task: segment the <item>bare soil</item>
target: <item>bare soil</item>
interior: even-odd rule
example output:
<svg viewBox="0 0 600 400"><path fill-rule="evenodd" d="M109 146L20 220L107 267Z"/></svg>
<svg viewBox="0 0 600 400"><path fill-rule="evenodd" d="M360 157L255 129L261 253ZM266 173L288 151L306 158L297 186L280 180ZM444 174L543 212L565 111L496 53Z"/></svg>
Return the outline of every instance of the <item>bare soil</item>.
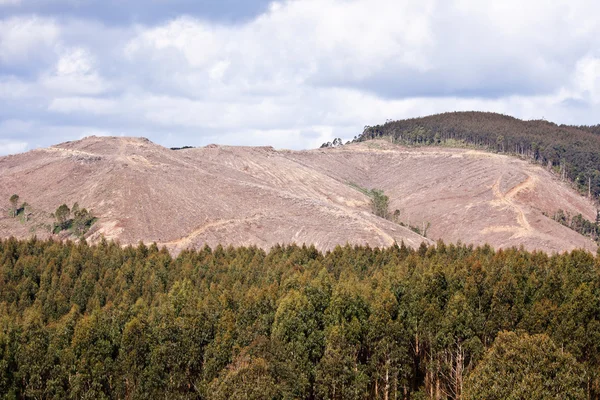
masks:
<svg viewBox="0 0 600 400"><path fill-rule="evenodd" d="M338 148L301 151L277 150L267 147L248 147L212 146L174 151L140 138L90 137L82 140L0 158L0 237L49 237L50 213L63 203L70 206L76 202L92 211L100 219L87 237L91 242L99 241L102 236L128 244L156 242L177 253L183 249L208 245L254 245L267 249L277 243L313 244L323 251L346 243L388 246L401 241L412 247L433 240L479 244L488 243L495 247L523 246L528 249L558 252L579 248L596 251L596 245L590 240L544 216L542 212L552 214L560 209L595 220L595 205L545 169L516 158L471 150L443 148L407 148L379 141L352 144ZM399 224L377 217L370 212L369 198L352 185L383 190L390 198L390 211L400 210L400 222L419 227L430 225L428 239ZM34 214L28 221L9 217L9 197L14 193L33 206Z"/></svg>

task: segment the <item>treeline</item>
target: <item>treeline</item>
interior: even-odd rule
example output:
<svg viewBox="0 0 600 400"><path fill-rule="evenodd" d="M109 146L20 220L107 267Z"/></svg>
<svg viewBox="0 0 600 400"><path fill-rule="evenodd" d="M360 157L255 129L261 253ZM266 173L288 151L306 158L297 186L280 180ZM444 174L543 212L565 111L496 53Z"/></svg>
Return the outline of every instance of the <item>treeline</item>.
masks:
<svg viewBox="0 0 600 400"><path fill-rule="evenodd" d="M589 237L600 244L600 210L597 210L597 214L595 222L590 221L584 218L582 214L578 214L573 217L569 212L559 209L552 217L552 219L569 228L585 236Z"/></svg>
<svg viewBox="0 0 600 400"><path fill-rule="evenodd" d="M324 254L309 246L277 246L266 252L255 247L203 249L183 252L174 260L166 250L151 246L124 247L104 241L94 247L81 242L0 240L0 395L14 399L409 399L466 399L545 398L596 399L600 396L600 260L581 250L554 256L514 249L495 251L489 247L438 244L413 250L402 245L384 249L345 246Z"/></svg>
<svg viewBox="0 0 600 400"><path fill-rule="evenodd" d="M179 150L192 149L196 147L192 146L184 146L182 147L171 147L170 150L174 150L175 151Z"/></svg>
<svg viewBox="0 0 600 400"><path fill-rule="evenodd" d="M451 112L424 117L395 121L389 121L382 125L367 126L359 137L354 140L361 141L389 136L394 142L412 145L457 145L464 144L487 148L494 151L521 155L550 168L563 177L575 183L582 192L596 197L600 196L600 125L592 126L575 126L559 125L543 120L525 121L501 114L482 112Z"/></svg>

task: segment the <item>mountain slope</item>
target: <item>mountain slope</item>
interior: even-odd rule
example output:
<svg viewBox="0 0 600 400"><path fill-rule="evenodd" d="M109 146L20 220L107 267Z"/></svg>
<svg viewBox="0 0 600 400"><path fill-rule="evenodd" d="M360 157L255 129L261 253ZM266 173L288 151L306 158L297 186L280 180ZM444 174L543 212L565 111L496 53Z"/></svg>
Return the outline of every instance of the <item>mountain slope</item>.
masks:
<svg viewBox="0 0 600 400"><path fill-rule="evenodd" d="M596 247L590 240L544 216L542 212L553 213L560 208L593 220L596 216L593 205L543 169L514 158L475 151L429 147L409 149L379 141L352 144L341 148L304 151L276 151L270 148L211 146L173 151L154 144L145 139L92 137L0 159L0 198L7 199L1 202L0 236L49 236L40 222L62 203L70 205L77 202L100 218L90 233L91 241L98 240L101 235L125 243L156 242L175 251L210 244L255 245L266 248L278 243L307 243L326 250L347 243L386 247L402 240L409 246L418 246L425 238L399 224L377 217L370 212L369 197L355 187L383 189L390 198L390 210L400 209L399 222L420 227L429 222L428 238L504 247L523 244L528 249L559 251L582 247L594 251ZM8 199L15 192L37 211L31 222L8 217Z"/></svg>
<svg viewBox="0 0 600 400"><path fill-rule="evenodd" d="M518 154L526 157L543 166L551 166L565 178L575 183L582 192L588 193L588 189L596 197L600 196L600 130L600 125L592 126L577 126L559 125L543 120L524 121L510 116L486 112L451 112L424 117L393 121L389 121L384 124L366 128L357 140L362 141L385 137L391 138L395 143L412 144L448 144L453 145L460 142L490 149L497 152Z"/></svg>
<svg viewBox="0 0 600 400"><path fill-rule="evenodd" d="M560 225L543 214L553 215L558 209L568 210L572 214L580 213L588 220L595 220L596 210L592 202L577 193L545 169L517 158L473 150L429 147L405 148L382 141L373 141L326 151L340 155L326 159L313 152L298 153L305 163L319 170L329 170L337 180L352 179L360 185L383 189L390 198L390 210L399 209L401 221L418 226L428 222L432 225L427 233L430 238L479 244L488 243L496 247L524 246L530 249L540 249L548 251L559 251L579 247L595 250L595 245L570 229Z"/></svg>

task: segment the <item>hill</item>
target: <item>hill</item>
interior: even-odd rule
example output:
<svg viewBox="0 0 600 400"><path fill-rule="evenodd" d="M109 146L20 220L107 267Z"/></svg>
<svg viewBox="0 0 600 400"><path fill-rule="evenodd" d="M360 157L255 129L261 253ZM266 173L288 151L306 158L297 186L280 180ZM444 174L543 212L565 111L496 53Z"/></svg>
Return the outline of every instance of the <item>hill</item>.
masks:
<svg viewBox="0 0 600 400"><path fill-rule="evenodd" d="M277 243L308 243L324 251L346 243L386 247L401 241L413 247L439 239L477 244L488 243L495 247L523 246L529 250L562 251L580 248L596 251L595 242L549 218L560 209L593 221L597 217L594 205L544 168L516 158L476 150L434 147L409 148L380 141L367 141L336 148L302 151L277 150L266 148L215 146L171 150L139 138L91 137L0 159L0 220L0 237L50 236L51 213L61 204L77 204L92 211L98 219L86 236L94 243L102 236L128 244L157 242L176 253L188 247L227 245L254 245L267 249ZM389 209L394 221L376 216L371 212L369 189L379 189L389 197ZM32 217L26 220L10 217L9 197L15 193L31 205Z"/></svg>
<svg viewBox="0 0 600 400"><path fill-rule="evenodd" d="M385 137L389 137L395 142L405 144L448 145L466 144L485 148L496 152L518 154L553 170L563 178L574 182L582 193L589 193L595 197L600 196L600 125L592 126L577 126L559 125L543 120L524 121L510 116L486 112L451 112L426 117L387 122L383 125L367 126L357 140L362 141Z"/></svg>

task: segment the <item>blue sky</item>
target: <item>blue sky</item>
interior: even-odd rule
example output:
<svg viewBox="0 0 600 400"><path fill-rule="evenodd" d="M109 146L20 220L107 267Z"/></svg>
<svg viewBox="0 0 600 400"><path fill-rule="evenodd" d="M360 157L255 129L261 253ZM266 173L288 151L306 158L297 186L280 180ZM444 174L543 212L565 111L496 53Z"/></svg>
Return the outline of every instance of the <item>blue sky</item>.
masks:
<svg viewBox="0 0 600 400"><path fill-rule="evenodd" d="M480 0L317 0L268 1L260 0L0 0L0 154L14 153L91 135L144 136L164 146L205 145L211 143L247 145L272 145L278 148L312 148L336 137L351 138L361 132L364 126L396 119L457 110L495 111L527 119L543 118L563 124L600 124L600 116L600 2L589 0L554 1L512 0L485 3Z"/></svg>

